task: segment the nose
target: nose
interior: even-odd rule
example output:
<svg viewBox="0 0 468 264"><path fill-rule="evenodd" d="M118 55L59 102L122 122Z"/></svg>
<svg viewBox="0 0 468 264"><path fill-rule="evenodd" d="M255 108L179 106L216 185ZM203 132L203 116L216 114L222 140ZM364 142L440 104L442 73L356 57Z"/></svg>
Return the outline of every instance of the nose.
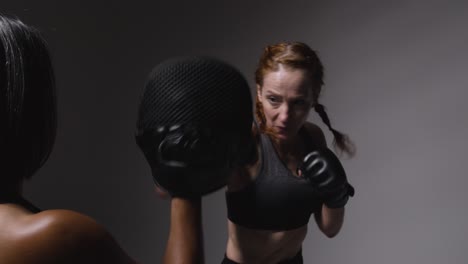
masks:
<svg viewBox="0 0 468 264"><path fill-rule="evenodd" d="M288 120L290 116L290 109L288 105L286 104L284 104L279 110L278 117L278 121L280 121L280 124L285 125L288 123Z"/></svg>

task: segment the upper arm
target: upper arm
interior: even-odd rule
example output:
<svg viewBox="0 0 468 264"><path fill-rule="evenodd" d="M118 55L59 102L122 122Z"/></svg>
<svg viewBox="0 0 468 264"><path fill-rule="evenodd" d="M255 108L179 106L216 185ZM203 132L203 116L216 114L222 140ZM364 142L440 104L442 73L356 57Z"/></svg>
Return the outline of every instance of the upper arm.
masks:
<svg viewBox="0 0 468 264"><path fill-rule="evenodd" d="M261 152L261 146L259 142L260 138L256 138L256 157L253 163L240 166L233 168L230 173L228 177L227 186L227 192L233 192L241 190L254 181L256 176L258 175L261 163L261 158L263 154Z"/></svg>
<svg viewBox="0 0 468 264"><path fill-rule="evenodd" d="M227 183L227 191L229 192L233 192L238 191L242 189L249 184L252 180L251 173L249 173L249 169L245 167L237 167L230 172Z"/></svg>
<svg viewBox="0 0 468 264"><path fill-rule="evenodd" d="M33 229L21 239L21 245L29 250L29 259L26 263L123 263L127 264L131 263L135 263L120 247L107 230L92 219L88 217L74 212L63 210L53 210L37 214L35 224L37 227Z"/></svg>

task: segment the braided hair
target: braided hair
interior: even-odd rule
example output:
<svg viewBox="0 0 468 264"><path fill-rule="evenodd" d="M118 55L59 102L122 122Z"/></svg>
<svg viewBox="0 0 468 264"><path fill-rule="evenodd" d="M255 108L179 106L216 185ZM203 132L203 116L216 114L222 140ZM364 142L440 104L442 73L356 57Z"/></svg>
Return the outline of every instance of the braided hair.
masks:
<svg viewBox="0 0 468 264"><path fill-rule="evenodd" d="M332 133L334 137L333 145L336 151L340 153L344 152L350 156L355 155L355 146L348 136L333 128L323 105L318 102L321 89L324 84L324 68L322 63L318 57L315 51L310 48L307 44L300 42L282 42L277 44L266 46L260 58L255 74L255 80L257 85L262 87L264 78L268 72L277 71L280 65L286 66L295 69L301 69L306 70L312 82L312 93L314 105L314 109ZM261 133L265 133L274 136L274 132L266 126L266 121L261 102L257 95L255 114L258 125L258 129Z"/></svg>

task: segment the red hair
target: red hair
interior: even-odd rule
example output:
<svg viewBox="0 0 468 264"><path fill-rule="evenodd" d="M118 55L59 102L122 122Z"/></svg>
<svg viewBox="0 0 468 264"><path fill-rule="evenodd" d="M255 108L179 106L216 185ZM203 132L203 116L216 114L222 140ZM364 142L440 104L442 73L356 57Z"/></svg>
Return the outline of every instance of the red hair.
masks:
<svg viewBox="0 0 468 264"><path fill-rule="evenodd" d="M256 83L261 89L265 75L270 72L277 71L280 64L289 68L306 70L313 83L311 87L312 91L314 105L314 109L319 115L323 121L334 135L334 140L333 145L338 152L344 152L351 156L355 154L355 147L348 136L336 130L332 127L324 106L318 103L318 99L324 82L324 68L322 63L314 50L313 50L306 44L299 42L283 42L277 44L266 46L260 58L255 74L255 79ZM255 114L258 125L259 132L267 134L274 139L275 137L273 130L267 127L262 105L257 94L256 101L256 107Z"/></svg>

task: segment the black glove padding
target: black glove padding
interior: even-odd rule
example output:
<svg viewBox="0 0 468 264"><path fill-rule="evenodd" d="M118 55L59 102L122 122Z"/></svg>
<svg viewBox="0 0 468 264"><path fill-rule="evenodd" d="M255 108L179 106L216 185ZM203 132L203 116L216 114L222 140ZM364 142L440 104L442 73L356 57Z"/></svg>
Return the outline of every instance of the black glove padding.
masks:
<svg viewBox="0 0 468 264"><path fill-rule="evenodd" d="M350 196L354 196L354 188L348 183L345 171L339 160L330 149L326 148L314 151L306 155L302 162L297 169L301 171L301 176L307 179L312 183L318 196L322 198L327 207L332 208L341 208L346 204Z"/></svg>
<svg viewBox="0 0 468 264"><path fill-rule="evenodd" d="M213 192L225 185L232 168L243 163L243 159L248 153L248 148L235 131L227 133L221 129L210 129L185 125L177 126L160 127L152 131L138 134L136 138L144 153L153 171L153 179L157 186L175 197L193 198Z"/></svg>
<svg viewBox="0 0 468 264"><path fill-rule="evenodd" d="M256 150L251 131L253 119L252 100L248 84L240 72L230 65L216 59L204 57L182 57L170 59L161 63L154 68L147 81L140 103L138 116L136 140L151 168L154 181L159 187L173 196L186 197L198 197L215 191L226 185L228 176L232 173L233 168L252 162Z"/></svg>

